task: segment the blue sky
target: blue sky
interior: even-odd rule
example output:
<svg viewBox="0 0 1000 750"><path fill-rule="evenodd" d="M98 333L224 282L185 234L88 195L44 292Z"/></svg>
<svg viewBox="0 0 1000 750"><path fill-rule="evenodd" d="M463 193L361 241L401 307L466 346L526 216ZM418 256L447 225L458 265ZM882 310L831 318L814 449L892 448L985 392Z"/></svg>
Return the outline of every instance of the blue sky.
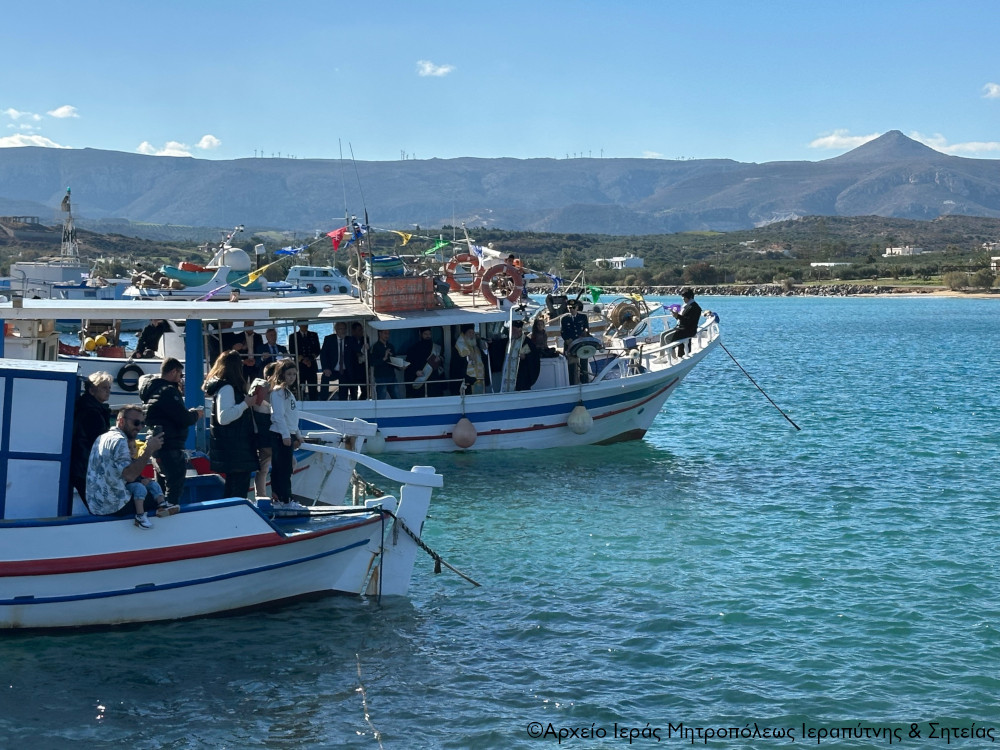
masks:
<svg viewBox="0 0 1000 750"><path fill-rule="evenodd" d="M874 0L831 3L734 0L613 2L505 0L497 3L204 0L6 3L0 17L0 146L36 145L225 159L253 157L339 158L340 150L366 161L462 157L569 157L726 158L746 162L828 159L894 128L950 155L1000 159L1000 55L997 51L1000 3Z"/></svg>

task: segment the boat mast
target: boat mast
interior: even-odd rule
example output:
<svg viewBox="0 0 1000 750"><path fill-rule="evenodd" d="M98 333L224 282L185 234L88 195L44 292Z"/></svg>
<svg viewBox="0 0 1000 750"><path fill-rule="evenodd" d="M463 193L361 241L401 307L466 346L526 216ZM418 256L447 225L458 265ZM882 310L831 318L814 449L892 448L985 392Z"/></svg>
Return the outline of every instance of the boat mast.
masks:
<svg viewBox="0 0 1000 750"><path fill-rule="evenodd" d="M61 210L66 212L66 217L63 223L63 228L60 255L60 261L65 263L70 262L79 263L80 259L79 257L77 237L71 207L71 189L67 187L66 194L61 203Z"/></svg>

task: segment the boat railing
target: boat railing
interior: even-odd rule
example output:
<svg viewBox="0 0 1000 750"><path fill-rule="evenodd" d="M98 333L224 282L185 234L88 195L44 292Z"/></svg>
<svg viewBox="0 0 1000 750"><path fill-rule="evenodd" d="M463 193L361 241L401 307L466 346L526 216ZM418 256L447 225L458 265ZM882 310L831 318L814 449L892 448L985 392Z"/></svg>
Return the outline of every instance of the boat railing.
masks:
<svg viewBox="0 0 1000 750"><path fill-rule="evenodd" d="M643 353L643 357L651 363L670 367L680 363L691 356L700 352L705 349L719 337L718 318L713 315L699 328L694 336L675 340L668 340L672 329L661 334L659 342L653 345ZM684 354L677 354L682 348Z"/></svg>
<svg viewBox="0 0 1000 750"><path fill-rule="evenodd" d="M408 471L385 463L368 455L345 449L322 444L304 443L299 447L303 450L329 455L336 459L341 459L361 465L372 470L391 481L404 485L431 488L439 488L443 486L443 476L437 473L433 466L414 466Z"/></svg>

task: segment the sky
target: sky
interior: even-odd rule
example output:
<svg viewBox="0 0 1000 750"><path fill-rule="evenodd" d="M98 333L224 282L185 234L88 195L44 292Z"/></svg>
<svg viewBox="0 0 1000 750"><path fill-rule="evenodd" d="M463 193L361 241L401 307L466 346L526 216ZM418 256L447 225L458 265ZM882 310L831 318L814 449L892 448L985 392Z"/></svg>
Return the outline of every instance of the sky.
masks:
<svg viewBox="0 0 1000 750"><path fill-rule="evenodd" d="M1000 58L996 44L1000 2L896 0L855 1L713 0L435 2L199 0L117 0L12 2L0 7L0 147L92 148L153 155L210 159L265 158L353 158L363 161L468 157L730 159L742 162L816 161L836 156L895 129L944 153L973 158L1000 159Z"/></svg>

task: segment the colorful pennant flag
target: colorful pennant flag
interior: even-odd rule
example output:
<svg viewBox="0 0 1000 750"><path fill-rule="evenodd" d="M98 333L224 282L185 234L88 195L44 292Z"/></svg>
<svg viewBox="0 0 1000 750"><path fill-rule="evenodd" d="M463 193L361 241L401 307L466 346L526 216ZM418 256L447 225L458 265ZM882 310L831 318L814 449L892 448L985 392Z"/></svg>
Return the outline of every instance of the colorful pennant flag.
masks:
<svg viewBox="0 0 1000 750"><path fill-rule="evenodd" d="M330 237L331 239L334 252L338 251L341 242L348 228L349 227L345 226L327 233L326 236Z"/></svg>
<svg viewBox="0 0 1000 750"><path fill-rule="evenodd" d="M433 247L423 252L424 256L432 255L436 253L443 248L451 244L450 242L442 239L438 239L435 243Z"/></svg>

